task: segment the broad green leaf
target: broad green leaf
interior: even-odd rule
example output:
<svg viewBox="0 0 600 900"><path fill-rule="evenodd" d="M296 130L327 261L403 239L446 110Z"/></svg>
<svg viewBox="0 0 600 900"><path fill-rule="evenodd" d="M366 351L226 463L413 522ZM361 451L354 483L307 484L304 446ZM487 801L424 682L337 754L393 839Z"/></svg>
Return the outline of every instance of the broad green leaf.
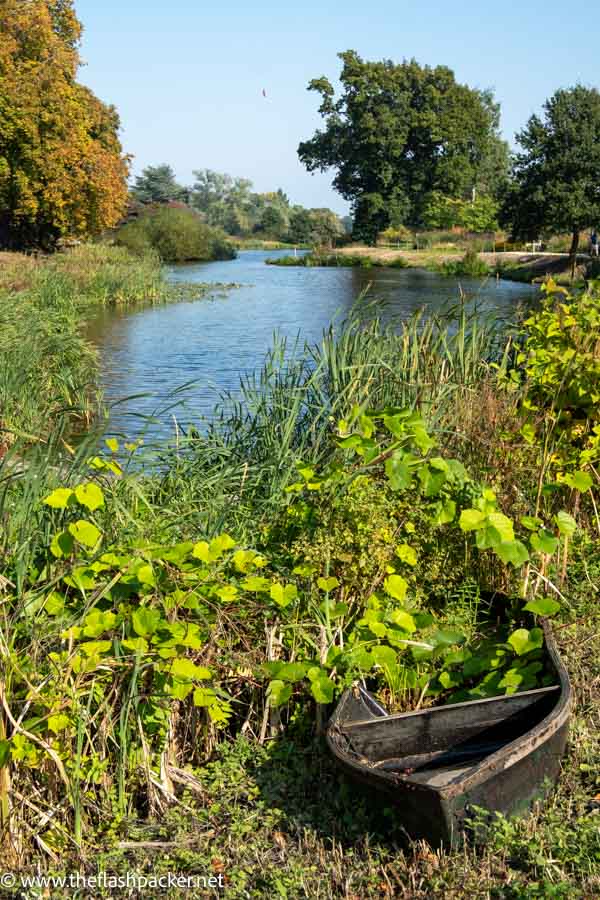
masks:
<svg viewBox="0 0 600 900"><path fill-rule="evenodd" d="M117 439L113 438L105 438L105 444L111 452L116 453L119 448L119 444Z"/></svg>
<svg viewBox="0 0 600 900"><path fill-rule="evenodd" d="M371 654L376 664L384 668L389 668L395 666L397 663L397 653L393 648L386 645L377 645L372 648Z"/></svg>
<svg viewBox="0 0 600 900"><path fill-rule="evenodd" d="M564 478L564 482L570 487L580 492L584 492L588 490L592 487L593 481L590 475L586 472L580 470L572 474L567 474Z"/></svg>
<svg viewBox="0 0 600 900"><path fill-rule="evenodd" d="M577 527L576 523L573 517L565 511L560 511L554 518L560 533L566 536L570 536L573 535Z"/></svg>
<svg viewBox="0 0 600 900"><path fill-rule="evenodd" d="M49 730L56 734L68 728L71 723L69 717L64 714L56 714L48 717L47 724Z"/></svg>
<svg viewBox="0 0 600 900"><path fill-rule="evenodd" d="M400 609L392 611L388 616L387 619L395 625L407 632L412 633L416 631L416 624L412 615L405 611Z"/></svg>
<svg viewBox="0 0 600 900"><path fill-rule="evenodd" d="M395 551L400 560L411 566L417 565L417 554L413 547L405 543L397 547Z"/></svg>
<svg viewBox="0 0 600 900"><path fill-rule="evenodd" d="M209 708L217 703L217 698L214 692L211 688L203 687L197 687L193 693L193 702L195 707L205 708Z"/></svg>
<svg viewBox="0 0 600 900"><path fill-rule="evenodd" d="M446 689L448 689L462 685L464 679L462 674L458 672L442 671L438 677L439 683Z"/></svg>
<svg viewBox="0 0 600 900"><path fill-rule="evenodd" d="M236 546L236 543L228 534L224 533L211 540L209 548L212 555L219 556L224 552L231 549Z"/></svg>
<svg viewBox="0 0 600 900"><path fill-rule="evenodd" d="M212 677L209 669L203 666L196 665L193 661L186 658L178 658L173 660L170 666L169 672L172 678L183 680L208 680Z"/></svg>
<svg viewBox="0 0 600 900"><path fill-rule="evenodd" d="M524 516L520 518L521 524L528 530L535 531L543 524L541 519L537 517L529 516Z"/></svg>
<svg viewBox="0 0 600 900"><path fill-rule="evenodd" d="M267 692L267 696L272 706L277 707L282 705L290 699L293 689L291 683L286 683L280 680L275 680L270 682Z"/></svg>
<svg viewBox="0 0 600 900"><path fill-rule="evenodd" d="M69 525L68 530L77 541L85 546L92 548L98 543L102 535L101 531L92 523L86 520L80 520Z"/></svg>
<svg viewBox="0 0 600 900"><path fill-rule="evenodd" d="M271 587L271 581L268 579L260 576L250 575L241 582L241 587L245 590L256 592L269 592Z"/></svg>
<svg viewBox="0 0 600 900"><path fill-rule="evenodd" d="M447 475L445 471L440 471L430 466L423 466L418 471L418 477L422 487L423 495L427 498L436 496L440 491L447 479Z"/></svg>
<svg viewBox="0 0 600 900"><path fill-rule="evenodd" d="M232 602L236 600L238 596L238 590L235 585L229 584L217 589L216 593L219 598L224 602Z"/></svg>
<svg viewBox="0 0 600 900"><path fill-rule="evenodd" d="M317 678L311 679L311 692L316 702L320 704L327 704L332 702L335 691L335 684L323 671Z"/></svg>
<svg viewBox="0 0 600 900"><path fill-rule="evenodd" d="M459 520L459 526L463 532L467 532L479 529L483 527L486 521L486 515L479 510L475 509L466 509L461 512Z"/></svg>
<svg viewBox="0 0 600 900"><path fill-rule="evenodd" d="M104 495L100 487L92 482L80 485L75 488L75 496L78 502L92 512L104 505Z"/></svg>
<svg viewBox="0 0 600 900"><path fill-rule="evenodd" d="M446 500L443 502L438 503L435 507L435 511L433 521L435 525L440 525L447 524L454 521L456 514L456 503L452 500Z"/></svg>
<svg viewBox="0 0 600 900"><path fill-rule="evenodd" d="M384 582L384 588L387 594L396 599L402 602L405 599L408 587L407 581L401 575L389 575Z"/></svg>
<svg viewBox="0 0 600 900"><path fill-rule="evenodd" d="M504 542L494 546L494 551L505 564L510 564L516 567L523 565L529 558L529 554L524 544L518 540L513 540Z"/></svg>
<svg viewBox="0 0 600 900"><path fill-rule="evenodd" d="M50 545L50 552L57 558L62 558L69 555L73 552L74 544L74 538L68 531L64 530L54 535Z"/></svg>
<svg viewBox="0 0 600 900"><path fill-rule="evenodd" d="M540 597L530 601L525 605L524 609L537 615L549 617L554 615L560 608L560 603L553 599L548 597Z"/></svg>
<svg viewBox="0 0 600 900"><path fill-rule="evenodd" d="M90 641L84 642L79 645L79 649L88 657L94 656L106 652L112 648L112 641L108 640L102 641Z"/></svg>
<svg viewBox="0 0 600 900"><path fill-rule="evenodd" d="M530 540L530 544L535 551L550 555L556 551L559 543L558 539L550 532L544 529L540 529L540 531L531 535Z"/></svg>
<svg viewBox="0 0 600 900"><path fill-rule="evenodd" d="M300 681L305 677L307 670L306 664L294 662L295 663L281 663L277 670L277 676L279 680L290 683L295 683Z"/></svg>
<svg viewBox="0 0 600 900"><path fill-rule="evenodd" d="M327 578L323 577L319 577L317 580L317 585L321 590L325 592L329 592L333 590L339 586L339 582L337 578L331 576Z"/></svg>
<svg viewBox="0 0 600 900"><path fill-rule="evenodd" d="M398 451L385 461L385 471L390 483L392 489L398 491L408 489L410 486L412 478L412 472L405 454L400 451Z"/></svg>
<svg viewBox="0 0 600 900"><path fill-rule="evenodd" d="M214 557L212 556L210 552L208 543L205 541L200 541L195 544L192 550L192 556L204 562L208 562L213 561Z"/></svg>
<svg viewBox="0 0 600 900"><path fill-rule="evenodd" d="M508 642L513 648L517 655L521 656L531 651L543 646L543 634L542 630L538 628L534 628L529 631L526 629L521 628L512 633L508 638Z"/></svg>
<svg viewBox="0 0 600 900"><path fill-rule="evenodd" d="M138 637L133 639L125 639L121 641L121 645L127 650L129 650L134 653L139 653L143 654L147 652L149 648L148 642L143 637Z"/></svg>
<svg viewBox="0 0 600 900"><path fill-rule="evenodd" d="M53 508L59 509L63 509L67 507L74 496L74 492L70 489L64 488L58 488L44 498L43 503Z"/></svg>
<svg viewBox="0 0 600 900"><path fill-rule="evenodd" d="M152 566L149 564L144 564L136 568L135 575L139 583L148 586L155 586L156 582Z"/></svg>
<svg viewBox="0 0 600 900"><path fill-rule="evenodd" d="M52 591L47 598L44 606L45 612L49 615L59 615L64 609L65 603L65 599L62 595L55 591Z"/></svg>
<svg viewBox="0 0 600 900"><path fill-rule="evenodd" d="M466 639L465 635L463 633L453 629L440 629L432 635L428 637L428 641L436 646L451 646L464 643Z"/></svg>
<svg viewBox="0 0 600 900"><path fill-rule="evenodd" d="M87 637L96 637L105 632L113 629L117 621L117 616L111 611L103 611L95 609L86 614L82 634Z"/></svg>
<svg viewBox="0 0 600 900"><path fill-rule="evenodd" d="M270 597L280 607L284 608L291 604L298 596L297 587L293 584L286 584L285 586L279 583L274 583L270 589Z"/></svg>
<svg viewBox="0 0 600 900"><path fill-rule="evenodd" d="M139 636L146 638L154 634L158 627L162 617L160 611L147 607L141 607L132 613L132 626L135 633Z"/></svg>

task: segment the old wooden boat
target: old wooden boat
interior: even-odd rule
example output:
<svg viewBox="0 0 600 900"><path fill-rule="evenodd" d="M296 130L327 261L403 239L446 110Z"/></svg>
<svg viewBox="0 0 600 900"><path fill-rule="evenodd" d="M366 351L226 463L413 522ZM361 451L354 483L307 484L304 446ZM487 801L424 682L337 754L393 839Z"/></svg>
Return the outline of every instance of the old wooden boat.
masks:
<svg viewBox="0 0 600 900"><path fill-rule="evenodd" d="M500 697L465 702L408 713L390 715L372 695L358 685L345 691L327 726L326 737L331 752L347 774L361 782L369 789L386 792L398 811L404 829L410 837L426 839L432 846L457 845L463 838L467 821L476 807L511 816L526 812L535 800L543 798L556 781L566 744L571 705L571 689L567 673L558 653L549 625L544 623L546 645L556 676L556 685Z"/></svg>

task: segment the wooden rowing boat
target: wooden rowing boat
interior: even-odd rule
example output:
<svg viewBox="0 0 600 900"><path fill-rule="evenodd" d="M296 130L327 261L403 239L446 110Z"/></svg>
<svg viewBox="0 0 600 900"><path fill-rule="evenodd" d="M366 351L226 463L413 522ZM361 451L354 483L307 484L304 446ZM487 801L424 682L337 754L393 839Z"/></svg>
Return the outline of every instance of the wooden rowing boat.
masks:
<svg viewBox="0 0 600 900"><path fill-rule="evenodd" d="M331 752L347 774L373 789L386 792L397 808L404 828L411 838L425 838L432 846L457 845L462 840L467 820L475 807L511 816L526 812L535 800L543 798L556 781L566 744L571 706L571 690L568 675L558 653L549 624L543 623L547 650L556 675L557 685L504 696L459 703L407 713L390 715L372 695L358 685L348 689L342 696L327 727L326 738Z"/></svg>

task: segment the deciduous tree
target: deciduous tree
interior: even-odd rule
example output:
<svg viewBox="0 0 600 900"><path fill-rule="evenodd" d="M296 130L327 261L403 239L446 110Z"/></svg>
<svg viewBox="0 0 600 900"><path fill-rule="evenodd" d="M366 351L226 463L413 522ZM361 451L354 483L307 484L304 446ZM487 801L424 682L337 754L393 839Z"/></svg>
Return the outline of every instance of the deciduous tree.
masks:
<svg viewBox="0 0 600 900"><path fill-rule="evenodd" d="M118 136L119 120L114 108L103 104L89 89L76 82L79 63L78 45L81 29L70 0L0 0L0 246L19 248L30 246L53 247L59 238L67 236L86 237L116 224L126 205L128 160L123 154Z"/></svg>
<svg viewBox="0 0 600 900"><path fill-rule="evenodd" d="M587 227L600 225L600 94L597 89L578 85L572 88L559 90L545 102L543 117L534 114L516 138L522 150L514 157L513 180L504 203L502 213L505 223L510 224L515 238L534 239L545 231L568 231L572 234L571 259L574 268L581 232Z"/></svg>
<svg viewBox="0 0 600 900"><path fill-rule="evenodd" d="M397 65L391 61L365 62L353 50L340 54L343 64L341 76L342 95L336 100L333 85L324 77L309 82L309 89L321 95L320 111L326 126L298 148L299 157L309 171L335 169L334 188L353 205L355 233L371 242L387 224L421 226L428 197L434 190L453 197L467 196L483 177L491 182L489 158L508 157L498 134L499 109L490 92L472 89L456 82L453 72L447 67L421 67L414 59Z"/></svg>

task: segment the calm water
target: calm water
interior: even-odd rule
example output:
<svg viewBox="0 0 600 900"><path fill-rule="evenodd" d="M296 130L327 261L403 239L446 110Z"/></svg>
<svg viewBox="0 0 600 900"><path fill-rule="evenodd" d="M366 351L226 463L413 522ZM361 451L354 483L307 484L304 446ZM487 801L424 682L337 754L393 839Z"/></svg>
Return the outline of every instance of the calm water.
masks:
<svg viewBox="0 0 600 900"><path fill-rule="evenodd" d="M103 392L112 406L110 431L133 437L148 426L144 417L153 416L158 420L151 426L154 434L173 433L173 414L182 424L210 414L221 389L237 390L241 374L250 374L260 366L276 332L294 340L299 337L315 343L332 320L344 317L363 290L368 289L368 296L381 301L381 318L406 317L422 306L435 311L459 299L458 281L417 269L305 268L266 266L264 260L275 252L243 251L235 261L179 266L170 271L174 281L236 283L242 286L210 299L135 310L105 312L89 324L88 336L100 349ZM530 300L535 289L526 285L493 279L485 282L463 278L459 285L470 298L477 299L482 308L494 309L508 317L519 303ZM165 411L170 402L182 403L174 409ZM175 393L184 384L194 381L183 390Z"/></svg>

